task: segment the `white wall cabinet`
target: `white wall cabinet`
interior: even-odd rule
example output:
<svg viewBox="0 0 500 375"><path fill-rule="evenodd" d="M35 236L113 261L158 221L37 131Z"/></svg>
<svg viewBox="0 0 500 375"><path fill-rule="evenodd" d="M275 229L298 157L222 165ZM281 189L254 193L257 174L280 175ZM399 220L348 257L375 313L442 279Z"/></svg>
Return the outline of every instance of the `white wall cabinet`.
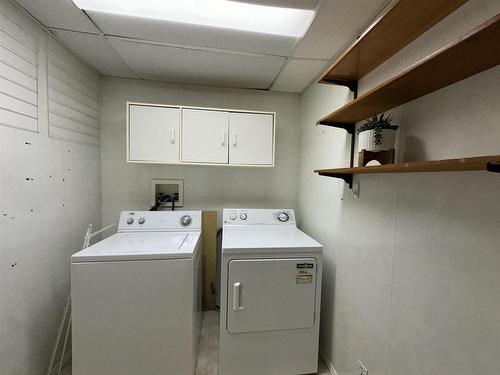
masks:
<svg viewBox="0 0 500 375"><path fill-rule="evenodd" d="M275 142L275 114L266 112L255 112L235 110L173 106L153 105L138 103L127 103L128 118L127 127L128 142L127 147L127 162L189 164L270 167L274 166Z"/></svg>
<svg viewBox="0 0 500 375"><path fill-rule="evenodd" d="M242 113L229 113L230 134L229 153L229 163L235 165L273 165L273 123L274 116L270 114Z"/></svg>
<svg viewBox="0 0 500 375"><path fill-rule="evenodd" d="M170 163L179 163L180 159L180 135L181 113L180 108L175 108L155 106L137 105L133 104L128 106L128 161Z"/></svg>
<svg viewBox="0 0 500 375"><path fill-rule="evenodd" d="M221 111L190 109L182 109L182 162L196 163L224 164L228 163L228 143L229 113Z"/></svg>

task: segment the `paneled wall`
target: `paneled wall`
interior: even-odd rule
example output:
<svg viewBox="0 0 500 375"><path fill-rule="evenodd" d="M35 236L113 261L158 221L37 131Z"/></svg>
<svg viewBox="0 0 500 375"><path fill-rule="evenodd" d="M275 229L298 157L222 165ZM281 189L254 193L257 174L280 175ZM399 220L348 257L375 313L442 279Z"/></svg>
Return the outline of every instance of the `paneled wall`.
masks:
<svg viewBox="0 0 500 375"><path fill-rule="evenodd" d="M89 222L98 228L100 221L99 77L63 48L24 13L7 0L0 0L0 375L37 375L45 373L57 327L69 289L70 255L81 248L84 233Z"/></svg>
<svg viewBox="0 0 500 375"><path fill-rule="evenodd" d="M346 88L315 84L302 95L302 135L299 207L300 226L324 245L324 272L320 351L339 375L359 374L358 358L362 360L372 375L463 375L497 373L500 366L500 321L497 316L500 306L500 234L498 228L500 221L500 175L486 172L459 172L373 175L355 176L360 183L360 196L357 200L341 180L314 175L313 170L319 168L348 166L350 138L342 129L312 126L318 119L346 103L349 98ZM392 111L400 128L399 160L422 160L500 154L499 100L500 96L500 67L496 67L404 105ZM500 11L498 0L471 0L360 81L360 90L364 92L431 52L483 22Z"/></svg>
<svg viewBox="0 0 500 375"><path fill-rule="evenodd" d="M38 128L38 73L37 69L38 61L37 41L30 30L19 25L15 21L4 14L0 14L0 125L18 128L36 132Z"/></svg>
<svg viewBox="0 0 500 375"><path fill-rule="evenodd" d="M99 101L98 97L99 85L99 79L94 72L82 64L79 60L52 38L49 43L48 79L49 111L49 133L52 137L94 145L99 145Z"/></svg>

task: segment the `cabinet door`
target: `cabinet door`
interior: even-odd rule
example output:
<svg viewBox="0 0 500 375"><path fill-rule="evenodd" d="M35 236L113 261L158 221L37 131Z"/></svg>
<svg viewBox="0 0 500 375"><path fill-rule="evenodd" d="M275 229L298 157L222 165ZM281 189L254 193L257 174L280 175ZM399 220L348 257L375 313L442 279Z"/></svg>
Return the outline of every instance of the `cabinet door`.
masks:
<svg viewBox="0 0 500 375"><path fill-rule="evenodd" d="M308 328L312 327L314 323L316 283L316 260L312 258L293 258L289 259L271 259L231 260L229 264L227 300L227 330L231 333L235 333Z"/></svg>
<svg viewBox="0 0 500 375"><path fill-rule="evenodd" d="M238 113L230 113L230 136L229 159L230 164L253 165L273 165L273 150L274 142L273 138L274 120L274 116L270 114Z"/></svg>
<svg viewBox="0 0 500 375"><path fill-rule="evenodd" d="M129 161L144 161L172 163L179 163L180 143L179 139L180 131L180 108L173 108L139 105L129 105Z"/></svg>
<svg viewBox="0 0 500 375"><path fill-rule="evenodd" d="M182 162L205 163L228 163L228 123L229 119L228 112L207 110L183 109L182 114Z"/></svg>

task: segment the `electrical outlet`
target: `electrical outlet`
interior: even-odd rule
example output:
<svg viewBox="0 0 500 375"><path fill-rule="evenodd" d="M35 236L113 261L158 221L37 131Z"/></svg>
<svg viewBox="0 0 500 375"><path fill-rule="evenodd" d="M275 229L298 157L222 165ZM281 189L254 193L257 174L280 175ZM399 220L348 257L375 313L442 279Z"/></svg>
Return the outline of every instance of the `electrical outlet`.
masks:
<svg viewBox="0 0 500 375"><path fill-rule="evenodd" d="M368 370L361 360L359 359L358 358L359 370L360 370L359 374L362 375L368 375Z"/></svg>

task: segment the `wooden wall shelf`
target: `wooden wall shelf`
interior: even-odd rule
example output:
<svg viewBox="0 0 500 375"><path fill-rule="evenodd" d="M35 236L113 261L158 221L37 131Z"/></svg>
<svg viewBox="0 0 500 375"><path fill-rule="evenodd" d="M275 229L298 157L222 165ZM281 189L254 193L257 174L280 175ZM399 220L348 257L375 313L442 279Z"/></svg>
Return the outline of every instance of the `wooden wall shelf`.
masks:
<svg viewBox="0 0 500 375"><path fill-rule="evenodd" d="M374 21L364 33L330 66L320 79L321 83L331 83L349 86L349 83L357 81L437 23L465 3L468 0L399 0L389 9Z"/></svg>
<svg viewBox="0 0 500 375"><path fill-rule="evenodd" d="M462 37L419 61L394 77L370 90L349 103L318 121L318 124L342 127L353 127L355 123L374 115L396 107L495 66L500 63L500 14L497 15L479 26Z"/></svg>
<svg viewBox="0 0 500 375"><path fill-rule="evenodd" d="M314 172L320 175L325 176L340 178L349 183L352 183L352 176L356 174L403 173L430 172L461 171L487 171L500 173L500 155L494 155L490 156L485 156L468 158L456 159L425 161L410 162L395 164L347 168L325 169L315 170Z"/></svg>

